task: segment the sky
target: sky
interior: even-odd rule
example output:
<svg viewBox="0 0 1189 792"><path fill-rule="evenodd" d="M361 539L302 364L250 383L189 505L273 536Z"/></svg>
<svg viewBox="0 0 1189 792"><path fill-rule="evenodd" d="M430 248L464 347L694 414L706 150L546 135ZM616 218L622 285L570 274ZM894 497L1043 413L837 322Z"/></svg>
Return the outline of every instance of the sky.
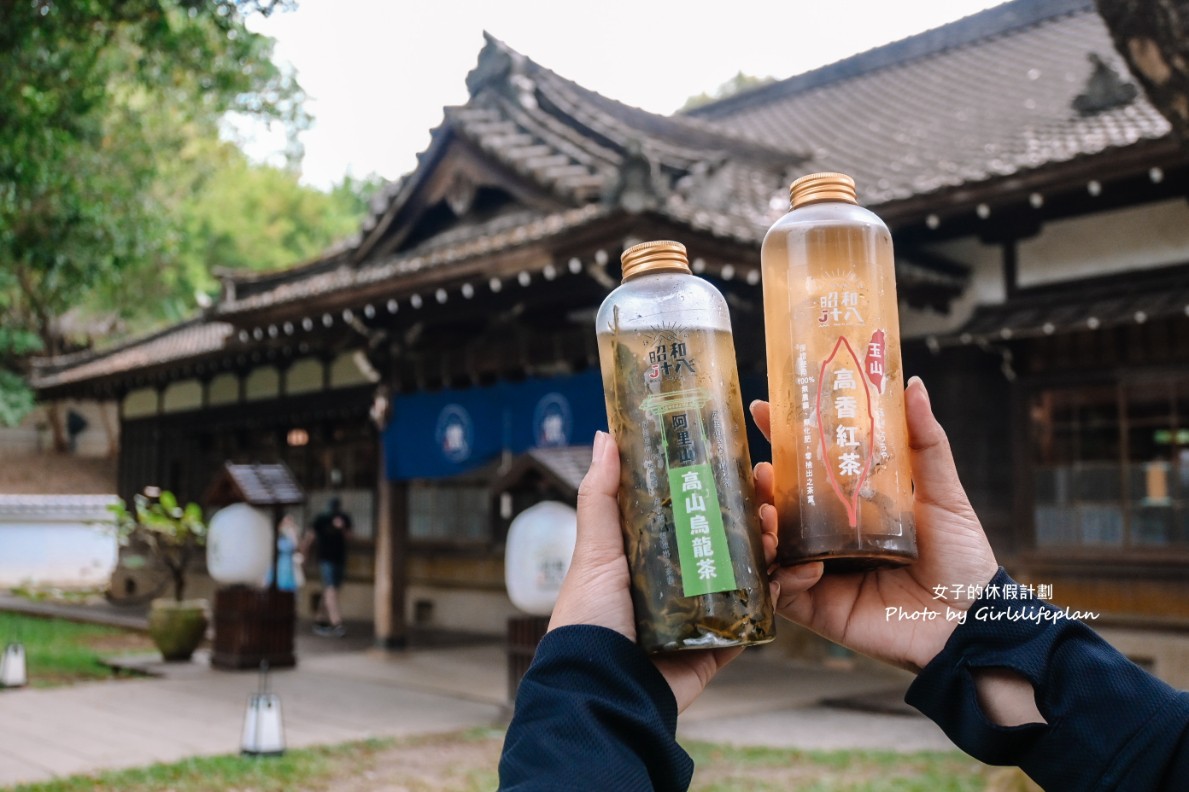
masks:
<svg viewBox="0 0 1189 792"><path fill-rule="evenodd" d="M648 0L607 0L586 4L529 0L419 0L298 0L298 10L250 19L250 28L275 38L274 62L294 69L315 120L303 136L302 181L324 190L349 174L360 178L375 173L392 180L411 170L442 117L442 107L466 103L465 77L477 61L486 31L544 67L608 97L658 113L671 114L691 96L712 91L741 71L754 76L790 77L997 5L1001 0L738 0L731 2ZM276 159L282 146L276 133L241 128L247 152L258 160Z"/></svg>

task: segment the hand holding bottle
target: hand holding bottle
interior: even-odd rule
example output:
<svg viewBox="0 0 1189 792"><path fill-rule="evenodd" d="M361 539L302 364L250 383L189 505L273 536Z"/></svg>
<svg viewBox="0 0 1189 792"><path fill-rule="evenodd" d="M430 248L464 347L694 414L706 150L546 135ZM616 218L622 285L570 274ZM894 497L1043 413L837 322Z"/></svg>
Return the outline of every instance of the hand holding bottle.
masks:
<svg viewBox="0 0 1189 792"><path fill-rule="evenodd" d="M624 547L617 496L620 481L619 454L613 439L601 431L596 437L591 466L579 489L576 545L570 568L560 590L549 625L550 630L568 625L585 624L606 627L636 641L636 628L630 591L630 575ZM683 711L701 692L718 671L742 651L742 646L711 650L691 650L651 656L653 662L669 684L677 701L678 711ZM764 553L769 564L775 559L776 541L773 523L763 536ZM812 580L802 582L790 571L785 584L794 594L803 590ZM780 593L772 583L773 599Z"/></svg>
<svg viewBox="0 0 1189 792"><path fill-rule="evenodd" d="M976 598L967 593L988 583L998 570L996 559L959 480L946 434L934 416L925 387L915 376L904 391L914 495L913 501L920 556L911 566L821 577L821 562L776 570L772 578L782 586L776 603L777 613L855 651L917 672L943 648L958 622L946 613L966 611ZM768 505L773 498L773 472L770 464L761 463L756 470L757 494ZM750 406L758 427L768 437L771 430L768 404L759 400ZM761 511L765 535L776 532L776 509L766 505Z"/></svg>

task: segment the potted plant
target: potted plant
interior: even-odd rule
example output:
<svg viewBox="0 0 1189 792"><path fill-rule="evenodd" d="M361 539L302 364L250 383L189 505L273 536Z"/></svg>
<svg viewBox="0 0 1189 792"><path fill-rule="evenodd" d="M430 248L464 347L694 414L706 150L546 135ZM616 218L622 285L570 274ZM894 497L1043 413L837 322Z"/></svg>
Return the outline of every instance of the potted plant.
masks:
<svg viewBox="0 0 1189 792"><path fill-rule="evenodd" d="M145 548L148 554L168 572L172 585L173 597L152 600L149 616L149 634L166 661L187 661L203 638L208 624L208 608L205 599L188 600L184 598L188 571L192 561L205 545L207 528L201 507L194 503L181 506L172 492L147 486L143 493L136 495L131 509L122 501L112 505L121 545L135 543Z"/></svg>

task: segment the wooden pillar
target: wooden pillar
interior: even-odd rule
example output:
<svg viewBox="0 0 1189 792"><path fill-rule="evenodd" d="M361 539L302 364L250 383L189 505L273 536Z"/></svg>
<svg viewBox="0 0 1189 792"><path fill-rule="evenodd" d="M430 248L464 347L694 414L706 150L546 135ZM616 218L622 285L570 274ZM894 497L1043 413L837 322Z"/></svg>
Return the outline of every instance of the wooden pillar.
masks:
<svg viewBox="0 0 1189 792"><path fill-rule="evenodd" d="M378 493L376 535L374 603L376 646L387 649L402 649L407 647L409 626L406 617L406 607L408 580L408 530L407 485L402 482L387 481L383 435L378 438L379 454L377 489Z"/></svg>
<svg viewBox="0 0 1189 792"><path fill-rule="evenodd" d="M1002 257L1005 299L1011 299L1017 296L1019 288L1019 268L1018 241L1014 238L1005 241L1002 246Z"/></svg>

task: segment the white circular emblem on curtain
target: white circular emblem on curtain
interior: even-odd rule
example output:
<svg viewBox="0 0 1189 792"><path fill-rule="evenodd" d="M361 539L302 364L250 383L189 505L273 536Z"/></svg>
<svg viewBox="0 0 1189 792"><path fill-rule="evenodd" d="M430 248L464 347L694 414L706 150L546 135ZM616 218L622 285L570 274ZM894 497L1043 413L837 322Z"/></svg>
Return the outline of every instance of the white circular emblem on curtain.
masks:
<svg viewBox="0 0 1189 792"><path fill-rule="evenodd" d="M572 427L572 413L568 400L561 393L551 392L540 399L535 407L533 424L535 444L539 447L558 447L568 445Z"/></svg>
<svg viewBox="0 0 1189 792"><path fill-rule="evenodd" d="M468 411L459 404L449 404L440 411L436 428L436 437L439 449L445 458L456 463L464 462L471 456L473 445L473 425Z"/></svg>

